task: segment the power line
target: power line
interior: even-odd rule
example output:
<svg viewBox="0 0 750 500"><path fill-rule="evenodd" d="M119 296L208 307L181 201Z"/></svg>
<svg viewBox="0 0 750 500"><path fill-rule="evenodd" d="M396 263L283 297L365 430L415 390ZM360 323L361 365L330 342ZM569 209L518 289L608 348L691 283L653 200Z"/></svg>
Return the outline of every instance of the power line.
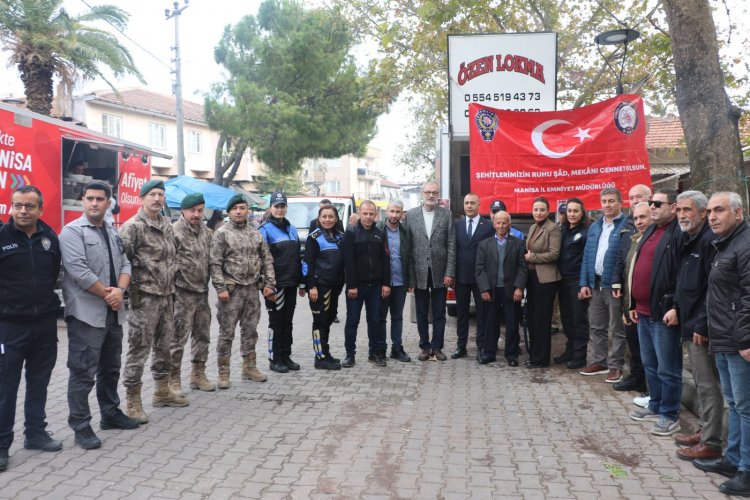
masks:
<svg viewBox="0 0 750 500"><path fill-rule="evenodd" d="M131 42L137 47L150 56L160 64L168 69L172 70L172 67L168 64L164 62L155 55L141 45L130 37L123 31L118 27L106 19L101 19L111 26L124 37ZM90 10L94 10L92 6L84 0L80 0L83 4L87 6Z"/></svg>

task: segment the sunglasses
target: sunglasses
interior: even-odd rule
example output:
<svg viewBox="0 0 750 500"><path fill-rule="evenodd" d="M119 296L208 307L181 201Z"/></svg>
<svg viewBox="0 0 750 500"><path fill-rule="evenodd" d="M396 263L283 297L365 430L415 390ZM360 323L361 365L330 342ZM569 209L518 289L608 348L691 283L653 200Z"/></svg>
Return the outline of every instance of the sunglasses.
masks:
<svg viewBox="0 0 750 500"><path fill-rule="evenodd" d="M652 206L658 209L662 207L662 205L667 204L672 204L672 203L664 201L653 200L649 200L648 203L649 206Z"/></svg>

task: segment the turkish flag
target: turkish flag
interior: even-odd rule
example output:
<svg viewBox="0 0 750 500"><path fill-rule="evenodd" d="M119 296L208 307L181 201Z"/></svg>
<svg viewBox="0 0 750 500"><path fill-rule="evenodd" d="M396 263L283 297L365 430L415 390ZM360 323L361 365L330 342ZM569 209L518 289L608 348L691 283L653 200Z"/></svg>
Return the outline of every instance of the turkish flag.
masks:
<svg viewBox="0 0 750 500"><path fill-rule="evenodd" d="M480 196L482 211L487 212L493 200L502 199L510 212L530 212L534 199L540 196L547 197L551 211L570 197L579 197L589 209L599 208L599 192L606 187L618 187L626 200L628 190L635 184L651 185L646 144L646 127L642 98L637 95L622 95L599 103L566 111L540 112L518 112L495 109L477 104L469 105L471 190Z"/></svg>

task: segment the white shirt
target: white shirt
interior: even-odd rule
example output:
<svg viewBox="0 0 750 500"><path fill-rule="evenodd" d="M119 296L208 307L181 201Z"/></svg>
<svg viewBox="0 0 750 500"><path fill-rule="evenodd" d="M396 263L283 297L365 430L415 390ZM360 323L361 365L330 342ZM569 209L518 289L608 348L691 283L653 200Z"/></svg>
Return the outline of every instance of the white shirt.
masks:
<svg viewBox="0 0 750 500"><path fill-rule="evenodd" d="M602 232L598 241L597 251L595 261L595 274L602 277L604 270L604 259L609 243L609 238L615 226L614 220L608 223L606 219L603 219L603 225Z"/></svg>
<svg viewBox="0 0 750 500"><path fill-rule="evenodd" d="M426 211L422 207L422 212L425 223L425 228L428 239L429 240L431 236L432 228L434 219L435 211Z"/></svg>
<svg viewBox="0 0 750 500"><path fill-rule="evenodd" d="M469 237L470 238L471 238L476 230L480 218L479 214L472 218L466 217L465 226L465 228ZM471 219L472 221L472 230L471 234L468 234L469 222Z"/></svg>

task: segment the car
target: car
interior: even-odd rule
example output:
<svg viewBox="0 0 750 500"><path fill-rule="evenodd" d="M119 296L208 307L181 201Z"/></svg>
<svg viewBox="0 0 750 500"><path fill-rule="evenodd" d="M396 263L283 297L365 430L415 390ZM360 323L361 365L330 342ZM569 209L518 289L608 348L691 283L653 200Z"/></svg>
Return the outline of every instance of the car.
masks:
<svg viewBox="0 0 750 500"><path fill-rule="evenodd" d="M308 235L310 223L313 219L317 219L320 201L327 198L337 210L344 227L348 226L348 221L351 215L355 212L354 199L351 197L323 197L301 196L290 196L286 199L288 208L286 218L296 227L303 251L306 240Z"/></svg>
<svg viewBox="0 0 750 500"><path fill-rule="evenodd" d="M456 295L454 287L449 287L447 291L446 301L447 313L450 316L456 316L457 314ZM469 313L471 314L476 312L476 309L474 300L473 295L470 295L470 300Z"/></svg>

